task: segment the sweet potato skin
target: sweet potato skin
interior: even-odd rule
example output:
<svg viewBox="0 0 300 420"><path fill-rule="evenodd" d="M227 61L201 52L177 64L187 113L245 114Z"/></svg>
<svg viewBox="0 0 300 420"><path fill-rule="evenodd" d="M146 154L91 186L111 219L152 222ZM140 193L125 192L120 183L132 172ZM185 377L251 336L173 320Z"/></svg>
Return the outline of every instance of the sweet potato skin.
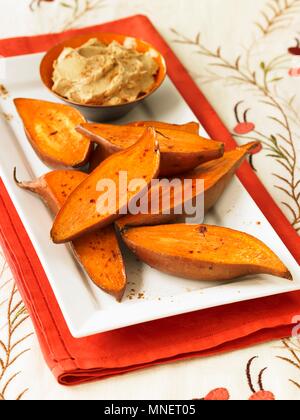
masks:
<svg viewBox="0 0 300 420"><path fill-rule="evenodd" d="M103 148L99 145L98 144L92 153L90 160L89 171L89 173L93 172L105 159L109 157Z"/></svg>
<svg viewBox="0 0 300 420"><path fill-rule="evenodd" d="M81 183L69 197L57 216L51 231L51 236L54 243L63 243L71 241L85 234L107 226L112 223L120 217L120 213L137 197L144 192L146 193L147 189L153 178L157 176L159 170L160 160L160 154L155 131L151 128L147 128L139 141L130 148L113 155L107 159ZM103 180L112 180L116 186L116 210L110 211L106 214L100 213L97 204L98 199L101 195L97 189L97 184ZM123 196L119 197L120 188L119 181L119 176L120 172L127 172L128 183L134 179L143 179L146 187L139 191L133 192L127 191L127 196Z"/></svg>
<svg viewBox="0 0 300 420"><path fill-rule="evenodd" d="M199 153L188 153L190 154L182 153L178 153L168 152L162 153L161 158L161 167L159 173L161 177L169 177L179 175L185 173L190 170L197 167L201 164L220 158L224 153L224 148L222 147L217 153L214 151L207 151L204 156L199 156Z"/></svg>
<svg viewBox="0 0 300 420"><path fill-rule="evenodd" d="M154 268L166 273L188 279L210 281L232 280L244 276L255 274L268 274L292 280L291 273L280 260L267 246L257 239L244 233L221 227L202 225L171 225L148 227L130 228L123 231L122 237L128 247L136 254L139 259Z"/></svg>
<svg viewBox="0 0 300 420"><path fill-rule="evenodd" d="M221 158L217 161L213 161L201 166L191 173L192 177L201 178L205 180L205 213L207 213L218 201L226 189L236 172L240 167L251 152L259 146L260 142L251 142L225 153L223 158Z"/></svg>
<svg viewBox="0 0 300 420"><path fill-rule="evenodd" d="M257 142L252 142L225 153L223 157L217 160L209 162L200 166L194 170L186 174L181 178L182 182L186 179L192 179L196 181L198 179L203 179L205 183L204 186L205 199L204 204L204 210L206 214L216 203L222 195L235 173L249 153L260 144ZM117 227L121 230L128 227L165 224L177 220L178 216L174 212L172 208L168 213L170 214L163 214L162 206L159 215L149 214L128 215L120 219L116 223ZM196 193L193 198L197 197Z"/></svg>
<svg viewBox="0 0 300 420"><path fill-rule="evenodd" d="M57 104L45 101L36 100L30 99L18 98L14 100L16 108L23 122L25 134L34 151L41 160L49 167L56 169L78 168L85 165L89 160L90 155L93 146L83 135L81 139L75 129L79 122L85 122L84 118L79 112L74 109L62 104ZM59 159L56 152L53 152L57 146L53 147L51 143L57 142L56 137L60 135L60 130L55 128L50 134L45 133L41 134L43 130L38 118L40 118L42 124L48 128L55 127L55 122L53 119L56 111L61 114L65 114L65 119L69 123L64 127L70 137L70 144L61 148ZM77 146L77 153L72 157L69 155L74 153L75 143ZM75 122L70 128L71 115ZM47 117L47 112L51 112L51 117ZM45 140L41 140L42 136L46 137L46 145ZM61 119L59 124L63 124ZM80 141L82 144L79 146Z"/></svg>
<svg viewBox="0 0 300 420"><path fill-rule="evenodd" d="M152 127L156 129L164 129L180 131L186 132L198 135L200 128L200 124L196 122L192 122L181 125L164 123L165 122L149 121L140 121L136 122L133 122L126 125L136 127ZM98 167L100 163L101 163L111 154L105 148L98 144L95 149L92 153L90 160L89 172L91 172Z"/></svg>
<svg viewBox="0 0 300 420"><path fill-rule="evenodd" d="M167 129L156 129L160 146L161 156L160 177L173 176L184 173L195 168L201 164L222 157L224 153L224 144L216 141L209 140L192 133L181 130ZM92 142L98 143L108 156L130 147L138 141L143 131L143 127L129 126L116 126L105 124L91 124L87 123L77 127L77 131L85 136Z"/></svg>
<svg viewBox="0 0 300 420"><path fill-rule="evenodd" d="M109 226L101 231L86 235L74 241L71 246L76 257L95 285L115 297L117 301L121 301L126 287L127 281L124 262L119 246L115 231L113 226ZM34 181L26 182L19 182L16 177L16 170L14 173L15 181L20 188L30 191L38 195L55 216L59 211L72 191L82 182L87 178L87 174L81 172L64 170L65 171L54 171L49 173Z"/></svg>

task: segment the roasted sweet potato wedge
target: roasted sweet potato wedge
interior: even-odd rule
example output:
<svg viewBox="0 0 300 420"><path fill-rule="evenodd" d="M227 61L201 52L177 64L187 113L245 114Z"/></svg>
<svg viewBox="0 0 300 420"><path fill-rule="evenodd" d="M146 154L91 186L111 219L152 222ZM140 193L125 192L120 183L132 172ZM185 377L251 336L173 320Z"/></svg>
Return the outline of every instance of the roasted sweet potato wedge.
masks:
<svg viewBox="0 0 300 420"><path fill-rule="evenodd" d="M160 162L160 156L159 147L155 130L151 128L147 128L138 142L128 149L113 155L107 159L81 183L69 197L57 216L54 223L51 233L52 238L55 243L62 243L74 240L86 233L105 227L116 220L132 201L144 193L147 193L147 189L152 179L156 177L159 170ZM130 188L130 182L137 179L144 180L144 186ZM127 180L126 185L121 185L120 176L126 174Z"/></svg>
<svg viewBox="0 0 300 420"><path fill-rule="evenodd" d="M72 247L77 258L93 282L99 287L108 293L112 295L119 301L122 299L127 282L123 258L120 250L114 227L111 225L97 232L90 233L76 240L72 243ZM54 171L49 173L34 181L26 182L20 182L15 178L16 182L19 187L37 194L41 197L55 216L65 202L67 198L78 186L82 182L88 177L83 172L63 170L65 171Z"/></svg>
<svg viewBox="0 0 300 420"><path fill-rule="evenodd" d="M136 127L152 127L159 130L159 129L163 129L181 131L199 135L200 128L200 124L196 122L191 122L184 124L180 125L176 124L171 124L162 122L152 121L136 121L138 122L133 122L125 125Z"/></svg>
<svg viewBox="0 0 300 420"><path fill-rule="evenodd" d="M136 254L138 258L152 267L169 274L189 279L210 281L229 280L248 275L257 274L268 274L292 280L291 274L281 261L264 243L248 234L221 227L202 225L192 225L180 224L149 227L130 228L124 231L122 236L128 247Z"/></svg>
<svg viewBox="0 0 300 420"><path fill-rule="evenodd" d="M200 128L200 124L195 122L191 122L186 124L179 125L175 124L170 124L162 122L154 121L138 121L127 124L130 127L152 127L159 130L163 128L167 130L185 131L186 133L190 133L198 135ZM91 156L90 163L90 169L89 167L90 172L97 168L103 160L107 158L110 154L99 144L93 152Z"/></svg>
<svg viewBox="0 0 300 420"><path fill-rule="evenodd" d="M92 149L92 145L88 139L76 131L75 127L87 120L75 109L66 105L38 100L18 98L14 100L15 105L20 116L23 122L26 135L33 148L42 161L47 165L56 169L78 167L85 165L88 161L90 153Z"/></svg>
<svg viewBox="0 0 300 420"><path fill-rule="evenodd" d="M156 130L161 152L161 159L160 176L171 176L181 174L190 170L205 162L219 158L224 155L224 146L222 142L212 141L191 133L184 131L160 129ZM103 124L92 124L86 123L79 126L77 130L91 141L100 144L105 151L107 156L130 147L138 141L144 131L143 127L118 126Z"/></svg>
<svg viewBox="0 0 300 420"><path fill-rule="evenodd" d="M137 122L133 122L126 125L133 127L152 127L156 129L167 129L171 130L182 131L198 135L200 128L200 124L195 122L186 123L182 125L170 124L162 122L150 121L139 121ZM91 172L106 158L110 155L99 143L95 149L92 154L90 160L90 166L89 170Z"/></svg>
<svg viewBox="0 0 300 420"><path fill-rule="evenodd" d="M201 165L197 168L181 177L180 179L183 185L185 179L193 179L193 192L192 196L194 201L199 193L196 188L196 181L200 179L204 180L204 206L205 212L208 212L215 204L221 196L235 173L249 153L260 144L257 142L253 142L224 153L222 158ZM165 191L160 188L160 195L159 204L160 202L159 214L148 214L128 215L120 219L116 222L119 229L129 226L139 226L164 224L177 219L174 209L179 205L181 205L191 198L179 196L175 199L174 196L174 190L171 190L170 206L166 207L162 204L165 202L164 197ZM151 202L151 190L148 197Z"/></svg>

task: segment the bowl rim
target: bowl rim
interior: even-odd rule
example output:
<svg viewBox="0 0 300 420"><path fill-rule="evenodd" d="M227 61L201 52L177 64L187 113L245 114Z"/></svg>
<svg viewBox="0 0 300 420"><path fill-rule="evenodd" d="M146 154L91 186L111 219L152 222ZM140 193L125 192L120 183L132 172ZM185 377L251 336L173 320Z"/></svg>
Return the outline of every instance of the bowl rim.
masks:
<svg viewBox="0 0 300 420"><path fill-rule="evenodd" d="M153 45L148 42L141 39L133 36L110 32L104 32L98 31L74 36L70 37L59 43L51 47L45 54L42 59L40 63L39 71L41 80L44 86L54 95L61 100L65 102L78 107L82 107L94 109L96 108L101 109L111 109L123 107L133 105L143 101L158 90L161 87L165 80L167 75L167 67L166 60L160 51L157 50ZM104 36L119 36L137 41L142 44L146 46L151 50L155 51L158 55L161 61L161 66L160 66L163 70L163 76L160 82L149 92L133 101L127 102L122 104L110 105L85 104L71 100L60 95L52 90L46 83L43 76L43 67L45 62L50 54L56 49L65 48L67 43L77 39L80 39L84 37L96 37L100 34Z"/></svg>

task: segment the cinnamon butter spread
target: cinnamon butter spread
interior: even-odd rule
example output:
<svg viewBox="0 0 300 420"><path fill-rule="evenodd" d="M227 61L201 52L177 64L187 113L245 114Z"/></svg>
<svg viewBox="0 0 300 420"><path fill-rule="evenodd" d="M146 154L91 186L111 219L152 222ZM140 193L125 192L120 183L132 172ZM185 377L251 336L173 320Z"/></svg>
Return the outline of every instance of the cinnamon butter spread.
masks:
<svg viewBox="0 0 300 420"><path fill-rule="evenodd" d="M140 53L131 47L124 46L115 41L108 45L102 44L96 39L91 39L86 43L77 49L69 48L65 48L60 55L54 64L53 80L54 84L52 88L54 92L68 99L82 104L115 105L122 104L134 101L141 95L150 92L155 82L155 77L158 71L159 67L157 63L153 58L150 52L146 53Z"/></svg>

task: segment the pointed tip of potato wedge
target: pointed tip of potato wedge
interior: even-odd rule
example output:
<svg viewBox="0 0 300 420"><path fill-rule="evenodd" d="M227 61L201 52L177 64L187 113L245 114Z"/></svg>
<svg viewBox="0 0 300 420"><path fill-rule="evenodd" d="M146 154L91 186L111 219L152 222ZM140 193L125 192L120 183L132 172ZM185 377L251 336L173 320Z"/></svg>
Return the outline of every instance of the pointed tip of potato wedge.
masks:
<svg viewBox="0 0 300 420"><path fill-rule="evenodd" d="M13 176L14 182L17 183L15 184L19 186L20 182L21 183L18 179L17 176L17 169L18 168L14 167L13 172Z"/></svg>
<svg viewBox="0 0 300 420"><path fill-rule="evenodd" d="M272 251L273 253L273 259L270 259L269 264L266 268L264 273L261 274L267 274L284 279L288 281L293 282L294 281L292 273L289 270L277 255Z"/></svg>
<svg viewBox="0 0 300 420"><path fill-rule="evenodd" d="M118 292L111 292L110 294L115 298L118 303L121 303L123 299L125 292L127 284L125 285L123 290Z"/></svg>
<svg viewBox="0 0 300 420"><path fill-rule="evenodd" d="M253 151L261 146L261 142L257 141L254 141L240 146L238 146L238 150L239 149L246 151L248 153L254 152Z"/></svg>
<svg viewBox="0 0 300 420"><path fill-rule="evenodd" d="M288 269L282 277L283 278L287 279L289 281L293 282L294 280L292 273L291 273Z"/></svg>
<svg viewBox="0 0 300 420"><path fill-rule="evenodd" d="M13 174L13 179L15 183L19 188L32 191L32 184L34 184L30 182L20 181L17 176L17 169L18 168L14 167Z"/></svg>
<svg viewBox="0 0 300 420"><path fill-rule="evenodd" d="M46 184L44 178L44 176L35 180L31 181L20 181L17 177L17 168L15 167L13 171L13 179L16 185L21 189L26 190L39 195L42 197L43 196L43 192L46 188Z"/></svg>

